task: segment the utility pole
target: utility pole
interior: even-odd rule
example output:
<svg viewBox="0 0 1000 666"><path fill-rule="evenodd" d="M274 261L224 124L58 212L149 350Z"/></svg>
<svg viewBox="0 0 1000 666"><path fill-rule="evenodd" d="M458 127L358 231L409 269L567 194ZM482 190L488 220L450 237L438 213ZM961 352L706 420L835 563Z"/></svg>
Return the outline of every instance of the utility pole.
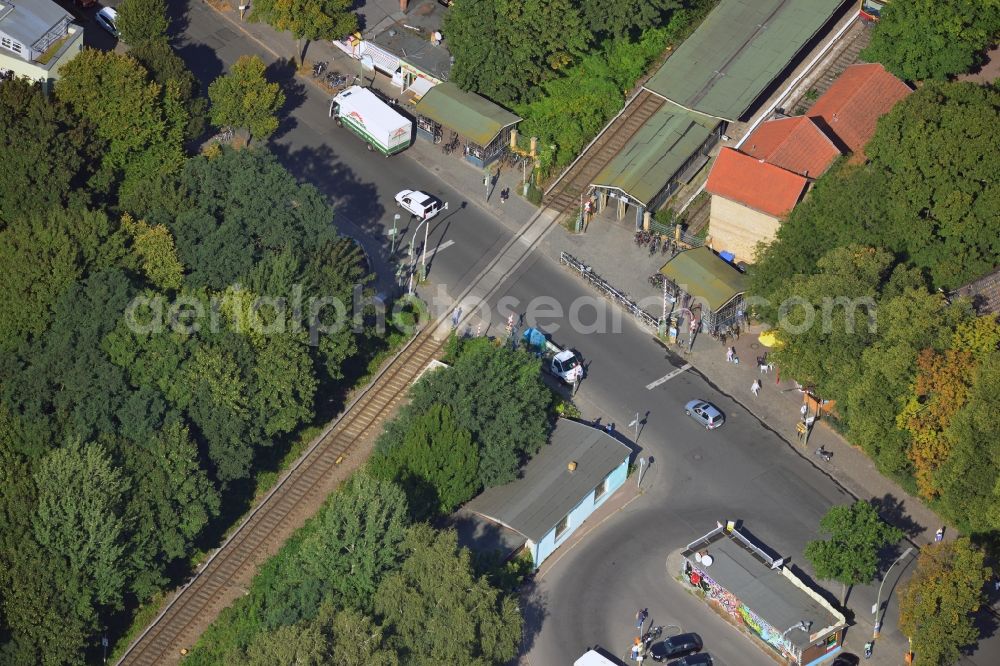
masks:
<svg viewBox="0 0 1000 666"><path fill-rule="evenodd" d="M390 258L394 255L395 249L395 243L397 238L398 232L397 226L400 219L400 214L396 213L394 216L394 221L392 230L389 233L391 240Z"/></svg>

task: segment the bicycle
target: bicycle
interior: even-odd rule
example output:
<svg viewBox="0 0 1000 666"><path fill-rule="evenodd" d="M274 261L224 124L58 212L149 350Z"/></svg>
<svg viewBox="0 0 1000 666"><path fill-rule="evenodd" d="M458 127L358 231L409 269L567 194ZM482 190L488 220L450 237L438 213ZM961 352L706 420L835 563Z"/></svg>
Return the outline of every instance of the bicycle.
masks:
<svg viewBox="0 0 1000 666"><path fill-rule="evenodd" d="M318 78L325 71L327 67L327 63L324 61L319 61L314 64L313 68L312 73L313 78Z"/></svg>

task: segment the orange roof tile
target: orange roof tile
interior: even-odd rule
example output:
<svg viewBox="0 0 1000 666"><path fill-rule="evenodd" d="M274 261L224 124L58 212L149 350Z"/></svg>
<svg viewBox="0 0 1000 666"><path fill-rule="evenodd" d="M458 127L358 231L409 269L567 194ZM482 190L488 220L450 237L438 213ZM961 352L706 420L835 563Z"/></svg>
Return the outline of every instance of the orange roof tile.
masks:
<svg viewBox="0 0 1000 666"><path fill-rule="evenodd" d="M845 70L816 102L808 113L809 117L817 121L823 129L828 129L850 150L863 158L863 148L874 133L878 118L885 114L900 100L912 93L911 89L903 82L885 70L880 63L852 65Z"/></svg>
<svg viewBox="0 0 1000 666"><path fill-rule="evenodd" d="M709 175L706 188L711 194L718 195L779 218L792 210L802 195L808 183L806 178L781 168L753 158L731 148L723 148L720 153Z"/></svg>
<svg viewBox="0 0 1000 666"><path fill-rule="evenodd" d="M795 173L815 179L819 177L841 153L836 145L813 120L807 117L795 117L768 121L762 124L742 143L741 150L746 154Z"/></svg>

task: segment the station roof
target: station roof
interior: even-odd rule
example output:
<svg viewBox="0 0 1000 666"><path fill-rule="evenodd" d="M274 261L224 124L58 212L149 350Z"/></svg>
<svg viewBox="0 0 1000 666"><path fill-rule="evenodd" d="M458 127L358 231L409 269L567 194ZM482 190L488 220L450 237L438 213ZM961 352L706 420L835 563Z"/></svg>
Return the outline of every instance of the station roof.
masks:
<svg viewBox="0 0 1000 666"><path fill-rule="evenodd" d="M806 44L828 21L843 4L843 0L721 0L717 6L647 82L645 88L688 109L730 121L738 120Z"/></svg>
<svg viewBox="0 0 1000 666"><path fill-rule="evenodd" d="M719 257L709 247L700 247L680 252L661 268L660 272L679 286L694 298L704 300L712 311L717 312L735 297L745 292L747 285L747 277L730 264Z"/></svg>
<svg viewBox="0 0 1000 666"><path fill-rule="evenodd" d="M565 419L560 419L547 445L526 465L522 477L508 484L487 489L465 506L465 510L481 515L515 531L537 543L549 532L609 474L630 456L631 449L600 428ZM576 471L568 471L569 462L576 462Z"/></svg>
<svg viewBox="0 0 1000 666"><path fill-rule="evenodd" d="M688 160L708 138L719 122L691 112L672 104L664 104L639 130L595 178L592 185L619 189L644 205L648 204L680 170Z"/></svg>
<svg viewBox="0 0 1000 666"><path fill-rule="evenodd" d="M433 87L420 99L415 108L417 113L451 129L481 146L488 146L503 129L520 122L521 118L504 108L477 94L461 90L454 83L446 82Z"/></svg>

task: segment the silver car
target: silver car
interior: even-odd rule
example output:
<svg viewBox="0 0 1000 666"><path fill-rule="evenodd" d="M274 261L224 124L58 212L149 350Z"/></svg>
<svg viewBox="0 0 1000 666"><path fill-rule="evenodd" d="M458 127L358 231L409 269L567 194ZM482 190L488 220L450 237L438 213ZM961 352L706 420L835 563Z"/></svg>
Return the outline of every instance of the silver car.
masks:
<svg viewBox="0 0 1000 666"><path fill-rule="evenodd" d="M708 429L715 429L722 426L725 420L723 415L720 410L710 403L702 400L693 400L685 405L685 414L686 414Z"/></svg>

